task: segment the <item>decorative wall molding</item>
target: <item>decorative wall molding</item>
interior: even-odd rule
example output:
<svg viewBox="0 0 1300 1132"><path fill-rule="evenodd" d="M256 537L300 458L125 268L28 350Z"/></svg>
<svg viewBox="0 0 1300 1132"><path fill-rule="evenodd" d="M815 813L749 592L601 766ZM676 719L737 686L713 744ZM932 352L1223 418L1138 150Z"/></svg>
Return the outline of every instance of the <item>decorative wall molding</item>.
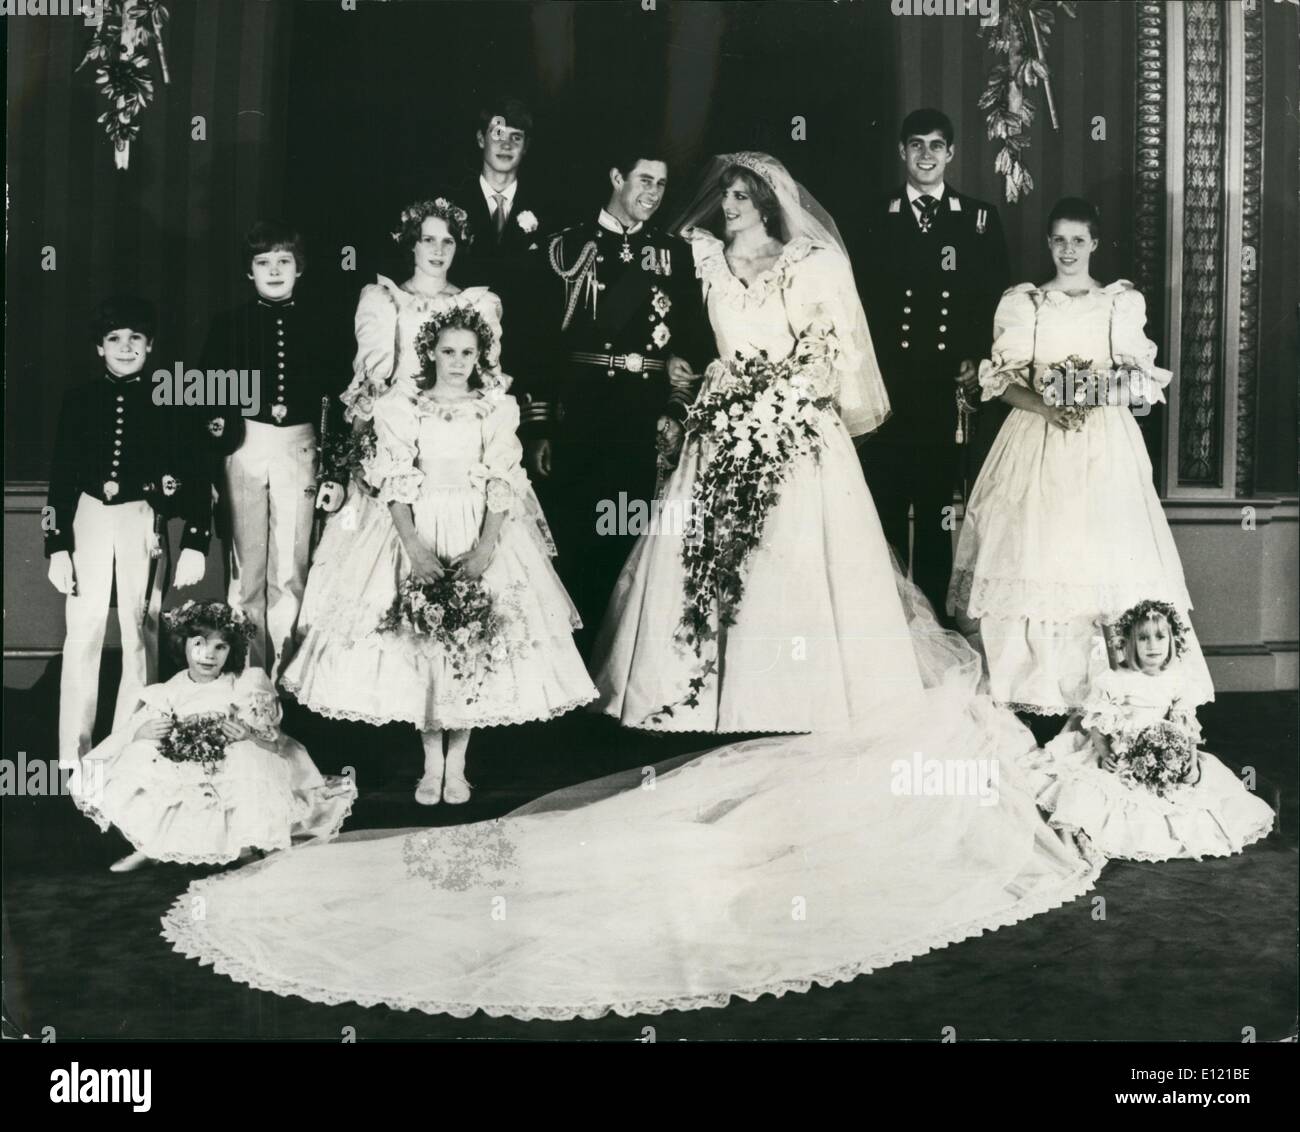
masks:
<svg viewBox="0 0 1300 1132"><path fill-rule="evenodd" d="M1144 0L1136 5L1136 125L1134 165L1134 282L1148 302L1148 326L1159 327L1165 325L1166 259L1166 123L1167 101L1165 6L1161 0Z"/></svg>
<svg viewBox="0 0 1300 1132"><path fill-rule="evenodd" d="M1239 258L1240 280L1236 434L1236 486L1239 493L1250 492L1255 482L1256 393L1259 361L1259 271L1261 206L1264 142L1263 135L1264 63L1263 40L1263 15L1258 6L1240 4L1242 24L1242 129L1243 133L1240 238L1242 254ZM1235 267L1228 263L1230 274Z"/></svg>

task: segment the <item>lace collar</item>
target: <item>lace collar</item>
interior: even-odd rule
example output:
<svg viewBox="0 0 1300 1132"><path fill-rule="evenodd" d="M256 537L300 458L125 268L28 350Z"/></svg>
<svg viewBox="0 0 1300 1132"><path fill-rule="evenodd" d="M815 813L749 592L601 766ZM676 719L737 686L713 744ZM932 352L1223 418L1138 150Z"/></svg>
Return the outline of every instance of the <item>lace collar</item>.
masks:
<svg viewBox="0 0 1300 1132"><path fill-rule="evenodd" d="M436 417L448 422L460 419L484 419L494 411L505 395L503 391L496 389L484 389L475 391L473 396L450 402L437 401L432 395L430 390L418 390L415 399L415 407L420 417Z"/></svg>
<svg viewBox="0 0 1300 1132"><path fill-rule="evenodd" d="M435 295L427 295L408 290L388 277L380 274L375 277L378 285L384 289L400 307L408 306L420 309L427 309L442 305L456 304L479 307L486 295L490 294L490 289L484 286L467 287L455 292L445 291Z"/></svg>
<svg viewBox="0 0 1300 1132"><path fill-rule="evenodd" d="M696 275L726 300L730 306L761 306L770 296L786 287L790 270L797 263L804 259L818 246L805 236L800 236L788 242L771 267L761 272L747 284L735 275L726 260L724 243L719 239L700 240L694 248L697 261Z"/></svg>

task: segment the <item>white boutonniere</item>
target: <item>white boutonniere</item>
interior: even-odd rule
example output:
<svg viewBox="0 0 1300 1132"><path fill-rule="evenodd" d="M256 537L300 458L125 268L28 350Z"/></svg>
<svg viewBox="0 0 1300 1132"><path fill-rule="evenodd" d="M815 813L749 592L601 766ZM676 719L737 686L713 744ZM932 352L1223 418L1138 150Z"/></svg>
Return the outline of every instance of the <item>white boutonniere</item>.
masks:
<svg viewBox="0 0 1300 1132"><path fill-rule="evenodd" d="M517 215L516 221L521 230L526 233L533 233L538 227L538 220L534 213L529 210L525 210Z"/></svg>

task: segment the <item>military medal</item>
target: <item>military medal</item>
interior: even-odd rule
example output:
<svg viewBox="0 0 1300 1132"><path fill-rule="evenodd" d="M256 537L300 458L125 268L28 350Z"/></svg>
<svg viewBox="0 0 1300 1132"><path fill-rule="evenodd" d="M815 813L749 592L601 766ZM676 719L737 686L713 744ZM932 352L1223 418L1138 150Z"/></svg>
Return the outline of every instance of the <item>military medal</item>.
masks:
<svg viewBox="0 0 1300 1132"><path fill-rule="evenodd" d="M987 223L987 209L979 209L977 213L976 230L978 234L984 234Z"/></svg>
<svg viewBox="0 0 1300 1132"><path fill-rule="evenodd" d="M623 243L619 257L621 262L626 263L631 263L634 257L626 232L623 235Z"/></svg>

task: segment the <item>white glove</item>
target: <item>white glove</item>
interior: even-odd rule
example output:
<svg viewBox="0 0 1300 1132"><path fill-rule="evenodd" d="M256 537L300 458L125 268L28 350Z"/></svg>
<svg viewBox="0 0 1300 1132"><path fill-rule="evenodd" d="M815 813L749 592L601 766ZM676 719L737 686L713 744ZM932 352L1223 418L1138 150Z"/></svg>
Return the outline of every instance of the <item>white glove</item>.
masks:
<svg viewBox="0 0 1300 1132"><path fill-rule="evenodd" d="M206 565L206 556L194 548L188 548L182 551L174 574L173 583L176 588L183 588L196 584L204 577Z"/></svg>
<svg viewBox="0 0 1300 1132"><path fill-rule="evenodd" d="M49 580L56 590L65 595L72 596L76 595L76 576L70 552L66 551L56 551L50 555L48 571Z"/></svg>

